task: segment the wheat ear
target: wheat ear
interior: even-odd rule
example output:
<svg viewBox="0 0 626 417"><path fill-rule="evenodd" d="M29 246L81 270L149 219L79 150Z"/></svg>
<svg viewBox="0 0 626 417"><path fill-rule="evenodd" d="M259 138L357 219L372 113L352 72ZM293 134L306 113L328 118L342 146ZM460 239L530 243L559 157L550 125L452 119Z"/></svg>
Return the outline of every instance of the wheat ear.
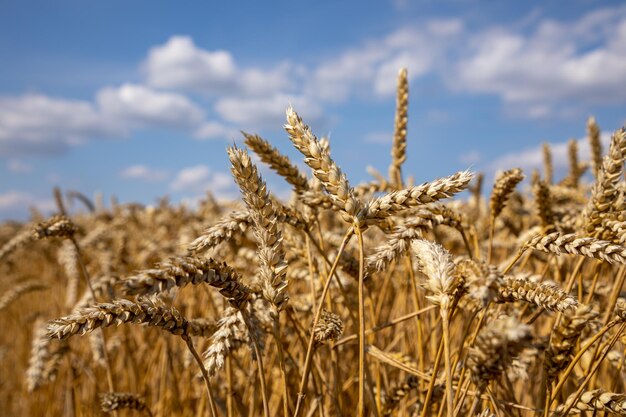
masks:
<svg viewBox="0 0 626 417"><path fill-rule="evenodd" d="M539 235L532 238L523 245L523 248L529 248L549 253L553 253L558 255L564 253L584 256L605 261L609 263L615 263L626 264L626 247L609 242L589 237L578 238L575 234L561 234L559 231L545 235Z"/></svg>
<svg viewBox="0 0 626 417"><path fill-rule="evenodd" d="M102 411L106 413L121 409L126 409L130 410L143 411L149 416L152 416L152 414L147 406L143 397L137 394L116 392L112 392L108 393L100 394L100 403Z"/></svg>
<svg viewBox="0 0 626 417"><path fill-rule="evenodd" d="M328 193L334 204L348 216L344 216L346 221L352 222L361 209L361 204L354 194L354 192L345 175L330 156L330 152L326 148L322 147L317 139L310 129L290 106L286 111L287 121L285 129L295 147L304 155L306 164L313 170L313 174L322 184L324 188Z"/></svg>
<svg viewBox="0 0 626 417"><path fill-rule="evenodd" d="M565 403L558 406L554 412L560 413L571 406L571 411L575 410L579 412L589 411L595 414L599 412L606 412L622 416L626 416L626 394L615 393L607 392L602 389L596 389L583 392L577 400L577 393L572 394L566 399Z"/></svg>
<svg viewBox="0 0 626 417"><path fill-rule="evenodd" d="M596 181L591 192L591 198L581 214L581 219L584 227L587 232L593 232L597 226L601 223L601 215L612 210L612 207L619 193L618 186L622 176L624 156L626 155L626 130L623 128L614 133L612 137L608 155L603 160L602 165L597 174Z"/></svg>
<svg viewBox="0 0 626 417"><path fill-rule="evenodd" d="M251 291L241 283L239 274L232 268L225 263L209 258L203 259L191 257L177 257L165 262L158 264L156 268L145 270L136 275L122 281L125 293L129 295L135 295L146 296L168 291L175 287L183 287L187 285L197 285L204 283L220 289L222 295L235 305L240 305L248 299Z"/></svg>
<svg viewBox="0 0 626 417"><path fill-rule="evenodd" d="M306 175L299 170L298 167L291 163L288 157L282 154L268 142L259 136L242 132L245 138L245 144L260 157L260 159L293 186L295 192L301 192L309 189L308 182Z"/></svg>
<svg viewBox="0 0 626 417"><path fill-rule="evenodd" d="M19 248L27 244L33 238L32 234L32 230L29 228L24 228L14 236L6 243L0 248L0 261L7 257L13 252Z"/></svg>
<svg viewBox="0 0 626 417"><path fill-rule="evenodd" d="M399 70L397 85L396 108L394 127L393 144L392 143L391 154L392 159L389 169L389 178L398 190L403 187L402 172L401 168L406 159L408 110L408 98L409 94L408 75L406 67Z"/></svg>
<svg viewBox="0 0 626 417"><path fill-rule="evenodd" d="M498 297L498 302L525 301L534 304L544 309L552 311L564 312L576 308L578 304L577 300L555 285L551 284L545 284L534 282L526 278L519 278L509 277L504 279L502 286L499 288Z"/></svg>
<svg viewBox="0 0 626 417"><path fill-rule="evenodd" d="M375 224L393 215L397 214L410 208L438 201L439 200L450 197L463 190L468 186L473 174L468 171L462 171L447 177L417 186L397 191L392 192L371 201L367 208L366 221L369 224Z"/></svg>
<svg viewBox="0 0 626 417"><path fill-rule="evenodd" d="M49 288L47 286L38 281L30 280L19 283L15 285L0 297L0 313L5 309L22 295L30 292L42 290Z"/></svg>
<svg viewBox="0 0 626 417"><path fill-rule="evenodd" d="M589 117L587 124L587 132L591 153L591 162L593 174L597 177L602 164L602 154L603 154L601 141L600 140L600 129L594 117Z"/></svg>
<svg viewBox="0 0 626 417"><path fill-rule="evenodd" d="M544 181L548 184L553 184L553 164L551 146L547 143L543 143L542 149L543 151L544 178Z"/></svg>
<svg viewBox="0 0 626 417"><path fill-rule="evenodd" d="M241 190L243 198L248 208L255 227L255 235L257 240L260 265L259 275L261 279L262 291L264 297L280 310L288 299L286 273L287 264L284 260L284 251L282 245L282 233L278 228L276 212L269 198L265 183L260 176L257 169L246 152L234 147L229 147L228 152L232 166L231 170L234 178Z"/></svg>

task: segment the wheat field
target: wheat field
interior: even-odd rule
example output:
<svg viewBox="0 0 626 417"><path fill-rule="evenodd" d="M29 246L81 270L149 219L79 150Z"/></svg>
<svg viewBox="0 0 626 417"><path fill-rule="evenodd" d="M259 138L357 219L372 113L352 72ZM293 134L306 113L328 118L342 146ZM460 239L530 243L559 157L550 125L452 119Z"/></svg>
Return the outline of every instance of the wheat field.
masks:
<svg viewBox="0 0 626 417"><path fill-rule="evenodd" d="M48 219L33 211L30 222L0 224L0 416L285 416L495 416L626 415L626 302L622 292L626 275L626 193L623 170L626 153L626 130L615 130L608 149L602 149L599 126L592 117L587 124L591 160L579 160L576 140L569 143L569 173L563 178L554 178L550 146L544 145L544 171L531 173L512 166L486 185L481 174L462 171L418 185L402 169L412 145L407 143L408 85L406 69L399 72L395 124L388 175L373 171L370 183L352 184L331 155L332 143L316 136L292 107L286 110L285 132L309 168L306 172L259 135L244 133L245 147L230 146L224 156L230 160L233 179L241 191L240 201L219 202L209 194L194 209L162 200L158 205L116 204L108 210L75 193L88 210L69 216L61 190L55 190L58 213ZM265 184L252 155L283 178L294 190L289 201L280 201Z"/></svg>

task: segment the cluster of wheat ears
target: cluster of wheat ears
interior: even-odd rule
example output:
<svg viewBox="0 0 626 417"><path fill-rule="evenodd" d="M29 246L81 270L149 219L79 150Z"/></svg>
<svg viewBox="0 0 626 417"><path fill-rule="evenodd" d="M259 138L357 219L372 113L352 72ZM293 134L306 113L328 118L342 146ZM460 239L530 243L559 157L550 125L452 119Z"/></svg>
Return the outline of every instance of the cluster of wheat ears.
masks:
<svg viewBox="0 0 626 417"><path fill-rule="evenodd" d="M35 212L28 224L6 223L0 226L0 414L4 416L94 416L99 414L165 416L495 416L626 415L626 300L621 298L626 272L626 187L623 162L626 156L626 130L615 131L604 157L598 126L592 118L587 124L592 160L579 162L576 140L569 143L569 174L559 182L553 181L550 147L544 146L544 174L533 173L527 192L519 191L525 173L515 168L498 175L487 201L482 196L482 176L465 171L416 186L401 171L407 155L408 82L405 69L398 76L397 105L389 176L373 172L373 182L353 186L332 158L329 141L317 138L293 109L287 109L285 131L311 171L309 176L260 136L244 133L246 148L228 147L233 177L242 194L241 202L220 203L209 196L194 210L164 201L154 207L117 204L107 210L76 194L89 207L88 214L67 215L62 195L56 190L58 214L45 220ZM273 197L249 154L253 153L293 187L293 198L287 203ZM451 197L467 188L467 197L450 201Z"/></svg>

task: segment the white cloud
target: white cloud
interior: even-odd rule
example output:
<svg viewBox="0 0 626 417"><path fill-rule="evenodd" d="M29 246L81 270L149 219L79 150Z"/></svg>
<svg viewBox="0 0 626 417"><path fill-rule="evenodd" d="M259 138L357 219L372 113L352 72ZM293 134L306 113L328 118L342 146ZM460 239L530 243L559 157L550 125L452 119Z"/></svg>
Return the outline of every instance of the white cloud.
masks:
<svg viewBox="0 0 626 417"><path fill-rule="evenodd" d="M239 138L240 134L238 130L227 126L221 123L214 121L208 121L203 124L194 132L194 136L198 139L224 139L231 140Z"/></svg>
<svg viewBox="0 0 626 417"><path fill-rule="evenodd" d="M0 154L39 153L45 153L63 150L70 146L82 143L90 137L117 136L123 134L123 130L115 123L111 123L98 112L91 103L75 100L57 99L38 94L28 94L18 97L6 97L0 98Z"/></svg>
<svg viewBox="0 0 626 417"><path fill-rule="evenodd" d="M535 169L542 171L543 167L543 155L542 144L502 155L486 165L487 173L494 173L500 170L504 170L519 167L528 175ZM568 142L549 142L550 146L553 166L556 174L565 172L568 167ZM587 161L590 157L590 149L588 139L584 138L578 140L579 161ZM601 136L601 140L604 152L606 154L610 140L610 134L605 132Z"/></svg>
<svg viewBox="0 0 626 417"><path fill-rule="evenodd" d="M152 127L165 127L194 130L204 124L204 111L180 94L160 92L141 85L125 84L119 87L105 87L97 92L95 102L54 98L39 94L27 94L16 97L0 97L0 154L12 155L60 152L95 138L116 138L128 135L133 129Z"/></svg>
<svg viewBox="0 0 626 417"><path fill-rule="evenodd" d="M133 165L123 170L120 174L121 177L127 179L134 179L146 181L161 181L169 177L166 171L149 168L148 166L142 165Z"/></svg>
<svg viewBox="0 0 626 417"><path fill-rule="evenodd" d="M469 51L456 63L456 70L450 75L449 84L457 89L474 93L489 93L499 95L505 102L514 104L529 117L538 118L554 116L553 108L558 104L567 105L568 101L589 104L626 102L626 88L615 88L626 83L626 7L594 11L572 22L540 21L529 35L506 28L492 28L471 37Z"/></svg>
<svg viewBox="0 0 626 417"><path fill-rule="evenodd" d="M174 180L170 184L171 191L199 194L209 191L216 196L224 196L222 195L234 196L235 184L231 176L222 172L213 172L207 165L198 165L184 168L178 172Z"/></svg>
<svg viewBox="0 0 626 417"><path fill-rule="evenodd" d="M305 121L308 124L314 124L322 119L323 115L323 110L321 105L307 97L296 95L289 95L278 93L269 97L257 98L244 98L230 97L221 99L217 101L215 108L219 115L226 120L237 124L244 129L259 129L265 127L275 128L284 124L285 118L285 111L290 104Z"/></svg>
<svg viewBox="0 0 626 417"><path fill-rule="evenodd" d="M8 170L13 173L20 174L24 174L32 172L33 168L32 165L30 165L19 160L15 159L12 159L8 161L7 166Z"/></svg>
<svg viewBox="0 0 626 417"><path fill-rule="evenodd" d="M10 217L23 216L31 206L43 211L51 211L55 209L55 204L52 198L41 198L25 192L13 190L11 190L4 193L0 194L0 213L5 217Z"/></svg>
<svg viewBox="0 0 626 417"><path fill-rule="evenodd" d="M141 85L125 84L117 88L108 87L99 91L96 100L101 113L112 118L123 120L141 126L167 126L182 127L197 126L204 118L204 112L184 96L173 93L159 92Z"/></svg>
<svg viewBox="0 0 626 417"><path fill-rule="evenodd" d="M149 84L157 87L179 89L213 95L233 94L254 95L262 95L291 87L291 81L290 74L294 72L292 66L287 63L280 64L268 71L257 68L239 68L230 52L221 50L210 51L197 47L189 36L173 36L165 44L157 46L151 49L143 66Z"/></svg>
<svg viewBox="0 0 626 417"><path fill-rule="evenodd" d="M328 63L321 64L313 72L312 78L306 90L307 94L324 100L341 102L360 92L371 92L373 85L375 95L388 96L395 92L397 72L402 67L408 67L410 79L417 78L432 70L442 59L449 48L459 37L463 30L463 23L458 19L447 20L434 20L421 26L402 28L381 39L371 40L359 47L348 50L338 56L327 59Z"/></svg>

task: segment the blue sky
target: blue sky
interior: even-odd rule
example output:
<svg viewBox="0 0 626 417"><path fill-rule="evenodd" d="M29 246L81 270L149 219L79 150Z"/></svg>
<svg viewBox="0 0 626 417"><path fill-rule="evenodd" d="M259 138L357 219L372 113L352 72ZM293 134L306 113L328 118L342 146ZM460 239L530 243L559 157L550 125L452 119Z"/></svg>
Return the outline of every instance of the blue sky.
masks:
<svg viewBox="0 0 626 417"><path fill-rule="evenodd" d="M397 0L371 2L343 1L206 2L124 1L89 2L77 1L2 1L0 9L0 219L26 219L29 205L50 211L52 186L122 200L150 203L167 194L175 201L194 201L208 189L221 198L237 197L237 191L229 175L225 146L240 141L239 129L261 134L281 150L301 161L282 129L285 109L290 103L319 136L330 135L332 155L354 183L369 179L367 165L387 173L394 112L397 69L407 66L410 79L409 139L405 172L422 182L469 167L492 175L496 170L516 166L529 170L540 165L540 143L553 143L556 168L564 170L567 139L584 139L586 118L594 114L606 135L624 124L626 111L626 6L617 1L480 1L469 0L419 1ZM263 169L272 192L286 196L289 186Z"/></svg>

